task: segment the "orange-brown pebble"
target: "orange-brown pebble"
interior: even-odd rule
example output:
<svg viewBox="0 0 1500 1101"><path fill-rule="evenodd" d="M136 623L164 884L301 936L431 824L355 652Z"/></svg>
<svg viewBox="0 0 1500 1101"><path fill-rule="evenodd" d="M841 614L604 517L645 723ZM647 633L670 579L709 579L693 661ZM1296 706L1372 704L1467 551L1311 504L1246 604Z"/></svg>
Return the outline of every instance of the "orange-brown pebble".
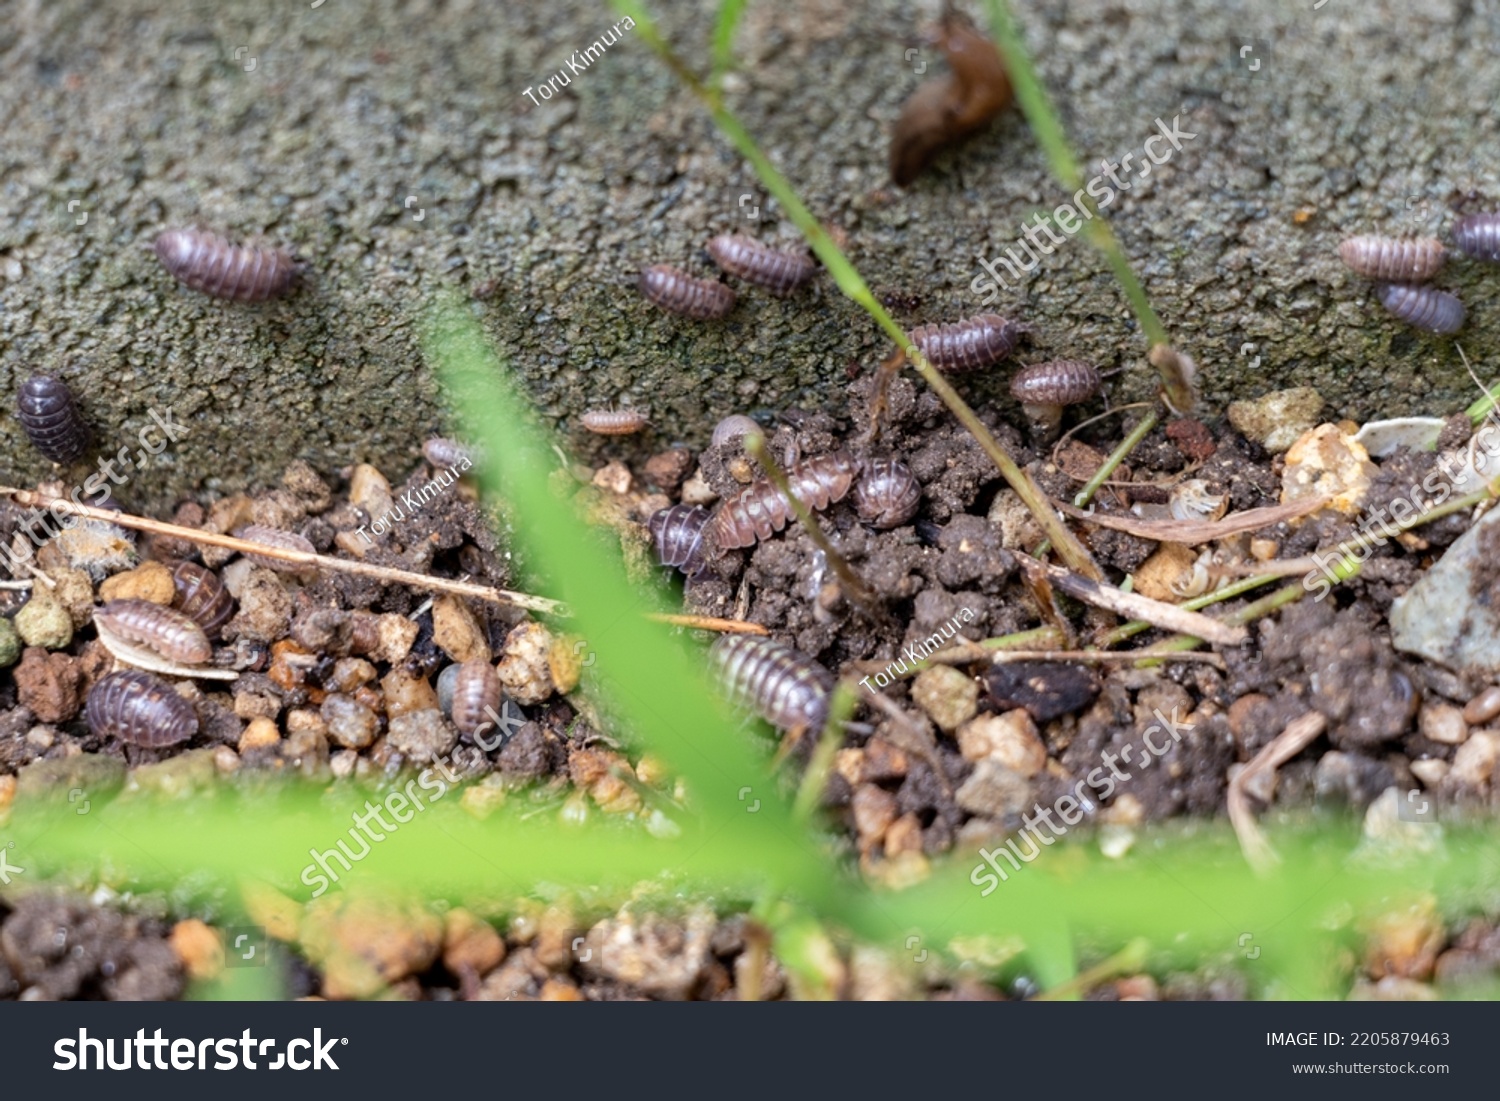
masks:
<svg viewBox="0 0 1500 1101"><path fill-rule="evenodd" d="M242 733L238 742L238 750L241 754L258 749L274 748L280 744L281 737L277 724L269 718L259 717L250 721Z"/></svg>
<svg viewBox="0 0 1500 1101"><path fill-rule="evenodd" d="M401 668L393 670L382 679L381 684L384 694L386 715L391 718L423 710L440 710L439 699L436 692L428 681Z"/></svg>
<svg viewBox="0 0 1500 1101"><path fill-rule="evenodd" d="M1463 720L1472 725L1482 725L1500 716L1500 686L1490 686L1468 701L1462 712Z"/></svg>
<svg viewBox="0 0 1500 1101"><path fill-rule="evenodd" d="M171 605L175 594L171 571L165 564L155 561L147 561L136 568L109 577L100 584L99 591L100 601L107 602L119 599L137 599L163 605Z"/></svg>
<svg viewBox="0 0 1500 1101"><path fill-rule="evenodd" d="M449 972L459 976L467 970L481 976L492 970L502 962L506 954L505 942L493 927L469 911L456 907L445 915L442 955L443 964Z"/></svg>
<svg viewBox="0 0 1500 1101"><path fill-rule="evenodd" d="M546 981L541 988L538 997L539 1001L560 1002L579 1002L585 999L576 985L564 979L553 978Z"/></svg>
<svg viewBox="0 0 1500 1101"><path fill-rule="evenodd" d="M190 918L179 922L173 927L169 939L170 946L179 959L190 978L203 981L212 980L222 971L224 962L224 946L219 933L200 919Z"/></svg>

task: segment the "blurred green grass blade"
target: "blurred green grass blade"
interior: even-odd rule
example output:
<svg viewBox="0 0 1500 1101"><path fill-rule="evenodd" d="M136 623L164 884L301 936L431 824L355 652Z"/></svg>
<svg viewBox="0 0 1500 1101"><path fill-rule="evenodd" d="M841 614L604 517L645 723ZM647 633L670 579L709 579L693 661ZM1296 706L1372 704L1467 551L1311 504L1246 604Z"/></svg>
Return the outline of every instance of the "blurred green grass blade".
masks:
<svg viewBox="0 0 1500 1101"><path fill-rule="evenodd" d="M747 0L721 0L713 40L713 71L709 81L709 87L717 95L721 87L723 78L733 64L733 37L747 4Z"/></svg>

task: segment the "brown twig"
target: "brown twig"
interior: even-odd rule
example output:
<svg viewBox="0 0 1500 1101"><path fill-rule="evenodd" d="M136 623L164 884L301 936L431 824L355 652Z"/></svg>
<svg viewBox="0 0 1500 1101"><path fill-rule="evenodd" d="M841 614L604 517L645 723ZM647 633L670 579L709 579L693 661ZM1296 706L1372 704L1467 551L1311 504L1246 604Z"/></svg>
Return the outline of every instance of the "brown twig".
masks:
<svg viewBox="0 0 1500 1101"><path fill-rule="evenodd" d="M1216 521L1188 521L1168 520L1152 521L1085 511L1069 504L1054 501L1059 510L1068 515L1109 529L1121 531L1146 539L1196 545L1259 529L1279 522L1304 516L1319 509L1328 501L1328 497L1313 497L1280 505L1243 511Z"/></svg>
<svg viewBox="0 0 1500 1101"><path fill-rule="evenodd" d="M1096 663L1128 662L1149 656L1155 661L1168 660L1189 660L1224 667L1223 659L1217 654L1191 652L1169 655L1164 659L1161 655L1146 655L1138 651L1068 650L1018 650L1014 651L993 651L987 652L992 664L1003 664L1011 662L1034 661Z"/></svg>
<svg viewBox="0 0 1500 1101"><path fill-rule="evenodd" d="M759 635L768 635L768 630L763 625L737 620L694 615L663 613L647 613L646 618L653 621L682 627L731 633Z"/></svg>
<svg viewBox="0 0 1500 1101"><path fill-rule="evenodd" d="M1257 873L1266 873L1279 863L1279 858L1261 830L1249 805L1249 785L1265 776L1268 783L1261 790L1261 797L1269 804L1270 798L1269 780L1279 766L1294 757L1321 734L1326 726L1326 720L1320 712L1310 711L1292 722L1228 781L1227 808L1229 817L1247 860Z"/></svg>

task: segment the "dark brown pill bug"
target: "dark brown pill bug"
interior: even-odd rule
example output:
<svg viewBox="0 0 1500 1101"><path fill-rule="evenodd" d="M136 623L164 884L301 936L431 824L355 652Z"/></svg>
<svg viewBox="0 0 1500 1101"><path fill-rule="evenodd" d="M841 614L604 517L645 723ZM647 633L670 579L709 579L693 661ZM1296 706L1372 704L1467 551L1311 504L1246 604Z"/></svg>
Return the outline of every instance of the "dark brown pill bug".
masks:
<svg viewBox="0 0 1500 1101"><path fill-rule="evenodd" d="M707 246L707 250L719 267L730 274L782 296L791 294L810 279L817 269L813 261L806 253L776 250L746 235L725 234L714 237Z"/></svg>
<svg viewBox="0 0 1500 1101"><path fill-rule="evenodd" d="M22 384L18 396L18 420L34 447L44 456L53 462L68 463L80 458L89 448L91 435L66 384L55 378L44 375L33 375Z"/></svg>
<svg viewBox="0 0 1500 1101"><path fill-rule="evenodd" d="M1463 325L1466 314L1462 302L1454 296L1429 286L1388 283L1377 285L1377 295L1386 309L1398 318L1417 328L1435 333L1446 334L1458 331Z"/></svg>
<svg viewBox="0 0 1500 1101"><path fill-rule="evenodd" d="M1500 262L1500 214L1488 213L1466 216L1454 225L1453 234L1455 245L1467 255L1473 258L1491 262Z"/></svg>
<svg viewBox="0 0 1500 1101"><path fill-rule="evenodd" d="M591 411L580 416L580 422L585 429L593 433L603 435L627 435L639 432L649 424L649 418L639 410L617 410Z"/></svg>
<svg viewBox="0 0 1500 1101"><path fill-rule="evenodd" d="M489 725L495 725L502 701L502 687L496 668L487 661L472 660L460 664L454 677L450 717L455 728L463 735L471 735Z"/></svg>
<svg viewBox="0 0 1500 1101"><path fill-rule="evenodd" d="M711 446L721 446L731 441L755 434L764 434L762 427L750 417L742 414L735 414L724 418L715 426L711 440Z"/></svg>
<svg viewBox="0 0 1500 1101"><path fill-rule="evenodd" d="M924 326L913 329L910 334L915 345L935 368L947 372L961 372L987 367L1011 355L1027 327L994 314L984 314L952 324Z"/></svg>
<svg viewBox="0 0 1500 1101"><path fill-rule="evenodd" d="M217 573L190 561L180 561L174 567L172 575L175 592L173 606L200 626L208 638L215 638L221 629L235 614L235 603Z"/></svg>
<svg viewBox="0 0 1500 1101"><path fill-rule="evenodd" d="M422 451L424 458L435 467L443 468L458 467L466 469L473 465L475 454L473 450L454 440L434 436L423 444Z"/></svg>
<svg viewBox="0 0 1500 1101"><path fill-rule="evenodd" d="M767 479L760 479L720 505L708 530L714 546L727 549L748 547L782 529L793 515L789 502L777 487ZM843 451L802 462L786 472L793 497L810 511L821 511L847 494L860 470L860 463Z"/></svg>
<svg viewBox="0 0 1500 1101"><path fill-rule="evenodd" d="M765 637L742 635L727 635L719 638L711 648L710 655L724 691L738 705L753 712L780 729L788 730L798 727L821 729L826 718L835 678L822 665L789 647Z"/></svg>
<svg viewBox="0 0 1500 1101"><path fill-rule="evenodd" d="M732 288L719 282L695 278L669 265L655 265L645 269L639 274L638 289L647 300L667 311L699 320L710 320L724 317L735 305L736 295Z"/></svg>
<svg viewBox="0 0 1500 1101"><path fill-rule="evenodd" d="M1489 686L1467 702L1461 714L1465 722L1474 725L1482 725L1500 716L1500 686Z"/></svg>
<svg viewBox="0 0 1500 1101"><path fill-rule="evenodd" d="M167 230L156 238L155 251L162 264L172 276L189 288L215 297L246 302L267 300L287 293L298 274L298 266L287 250L235 245L219 235L199 229Z"/></svg>
<svg viewBox="0 0 1500 1101"><path fill-rule="evenodd" d="M862 474L854 487L852 500L857 513L863 522L879 530L888 530L905 524L914 517L920 505L922 494L921 486L907 465L897 460L887 459L874 459L866 462Z"/></svg>
<svg viewBox="0 0 1500 1101"><path fill-rule="evenodd" d="M148 747L164 747L186 741L198 732L199 724L195 708L166 682L150 674L132 670L112 673L99 680L88 693L85 714L88 727L95 734L115 737L125 742Z"/></svg>
<svg viewBox="0 0 1500 1101"><path fill-rule="evenodd" d="M1443 265L1447 251L1440 240L1432 238L1395 238L1379 236L1358 236L1344 240L1339 247L1340 257L1347 266L1360 275L1381 281L1405 283L1423 282L1437 273Z"/></svg>
<svg viewBox="0 0 1500 1101"><path fill-rule="evenodd" d="M658 560L663 566L677 569L689 578L697 577L706 567L706 549L703 542L705 528L713 514L706 508L679 504L656 512L649 518L647 527L653 541Z"/></svg>
<svg viewBox="0 0 1500 1101"><path fill-rule="evenodd" d="M186 664L200 664L211 660L212 648L203 628L185 613L150 601L135 599L118 599L93 609L95 621L124 640L144 647L170 661Z"/></svg>
<svg viewBox="0 0 1500 1101"><path fill-rule="evenodd" d="M1097 394L1100 386L1100 374L1093 365L1080 361L1054 360L1023 367L1013 376L1010 386L1012 396L1020 403L1035 427L1044 435L1054 433L1060 425L1063 407L1088 400Z"/></svg>
<svg viewBox="0 0 1500 1101"><path fill-rule="evenodd" d="M316 554L316 549L310 541L299 535L259 525L246 525L233 531L235 537L248 541L282 549ZM257 564L274 571L290 573L300 573L310 569L307 565L247 552L245 556Z"/></svg>

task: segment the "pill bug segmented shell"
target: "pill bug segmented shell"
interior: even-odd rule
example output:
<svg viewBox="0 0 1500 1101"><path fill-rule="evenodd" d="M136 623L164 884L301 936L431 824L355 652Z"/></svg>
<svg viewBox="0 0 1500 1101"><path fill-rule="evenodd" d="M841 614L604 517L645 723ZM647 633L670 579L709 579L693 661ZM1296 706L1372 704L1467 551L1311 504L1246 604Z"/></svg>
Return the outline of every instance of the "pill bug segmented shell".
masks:
<svg viewBox="0 0 1500 1101"><path fill-rule="evenodd" d="M1369 235L1347 238L1339 246L1340 257L1347 266L1362 276L1388 282L1412 283L1426 281L1440 270L1446 257L1446 250L1441 241L1433 238L1396 238Z"/></svg>
<svg viewBox="0 0 1500 1101"><path fill-rule="evenodd" d="M94 609L94 618L97 624L129 642L141 645L170 661L188 664L201 664L212 659L212 647L202 627L183 612L150 601L135 599L120 599L111 601Z"/></svg>
<svg viewBox="0 0 1500 1101"><path fill-rule="evenodd" d="M853 504L862 521L879 530L888 530L905 524L915 515L920 505L922 494L921 486L905 463L891 459L873 459L865 463L863 472L854 487Z"/></svg>
<svg viewBox="0 0 1500 1101"><path fill-rule="evenodd" d="M288 252L282 249L234 245L222 236L200 229L167 230L156 238L155 251L162 264L173 277L191 289L216 297L245 302L262 301L282 295L290 289L298 273L297 265Z"/></svg>
<svg viewBox="0 0 1500 1101"><path fill-rule="evenodd" d="M502 687L496 668L486 661L472 660L460 664L453 680L453 693L450 716L454 726L462 735L470 735L497 720L490 717L492 712L498 715L502 700Z"/></svg>
<svg viewBox="0 0 1500 1101"><path fill-rule="evenodd" d="M1500 214L1484 213L1464 217L1455 224L1453 234L1455 245L1467 255L1473 258L1491 262L1500 262Z"/></svg>
<svg viewBox="0 0 1500 1101"><path fill-rule="evenodd" d="M44 456L53 462L68 463L80 458L89 448L91 434L77 407L70 389L61 380L45 375L33 375L22 384L18 396L18 420L34 447Z"/></svg>
<svg viewBox="0 0 1500 1101"><path fill-rule="evenodd" d="M783 528L792 515L790 504L778 488L767 479L760 479L720 505L708 530L713 544L725 549L747 547ZM810 511L819 511L840 500L847 494L860 470L859 462L843 451L801 462L788 470L787 475L793 497Z"/></svg>
<svg viewBox="0 0 1500 1101"><path fill-rule="evenodd" d="M721 446L733 440L757 433L765 433L760 425L750 417L742 414L734 414L720 420L713 430L710 446Z"/></svg>
<svg viewBox="0 0 1500 1101"><path fill-rule="evenodd" d="M709 510L701 507L679 504L653 513L647 524L660 565L675 568L690 578L698 576L706 567L706 549L703 542L705 527L713 516Z"/></svg>
<svg viewBox="0 0 1500 1101"><path fill-rule="evenodd" d="M724 317L735 305L736 295L732 288L719 282L695 278L669 265L655 265L642 270L638 280L638 290L648 301L667 311L699 320L710 320Z"/></svg>
<svg viewBox="0 0 1500 1101"><path fill-rule="evenodd" d="M650 419L639 410L611 410L591 411L581 415L580 422L585 429L593 433L603 435L629 435L640 431L646 427Z"/></svg>
<svg viewBox="0 0 1500 1101"><path fill-rule="evenodd" d="M435 437L428 440L423 444L422 451L424 458L435 467L447 468L457 466L467 467L473 464L475 451L458 442L447 438Z"/></svg>
<svg viewBox="0 0 1500 1101"><path fill-rule="evenodd" d="M1435 333L1444 334L1456 332L1462 327L1466 314L1462 302L1454 296L1428 286L1391 283L1378 285L1377 294L1382 304L1391 313L1414 327Z"/></svg>
<svg viewBox="0 0 1500 1101"><path fill-rule="evenodd" d="M208 638L214 638L236 611L233 599L217 574L206 568L190 561L180 561L173 569L172 578L175 592L173 606L200 626Z"/></svg>
<svg viewBox="0 0 1500 1101"><path fill-rule="evenodd" d="M1083 361L1054 360L1023 367L1011 378L1010 389L1013 397L1024 405L1064 406L1088 400L1097 394L1100 384L1100 374L1094 366Z"/></svg>
<svg viewBox="0 0 1500 1101"><path fill-rule="evenodd" d="M727 273L764 288L779 296L790 295L810 279L816 270L813 260L804 253L774 249L744 234L724 234L715 237L708 243L707 250L717 265Z"/></svg>
<svg viewBox="0 0 1500 1101"><path fill-rule="evenodd" d="M152 675L136 671L120 671L105 676L94 685L87 697L85 716L89 729L96 734L147 747L164 747L186 741L199 731L198 717L192 705L173 690L169 684Z"/></svg>
<svg viewBox="0 0 1500 1101"><path fill-rule="evenodd" d="M952 324L923 326L913 329L910 334L914 344L935 368L948 372L969 371L989 366L1011 355L1026 327L995 314L983 314Z"/></svg>
<svg viewBox="0 0 1500 1101"><path fill-rule="evenodd" d="M787 730L798 727L820 729L826 719L834 678L821 664L787 646L765 637L729 634L718 639L711 648L710 655L724 691L738 705L752 711L780 729Z"/></svg>
<svg viewBox="0 0 1500 1101"><path fill-rule="evenodd" d="M310 541L297 534L259 525L248 525L235 529L233 535L238 538L272 547L308 553L316 553L316 549ZM257 564L274 571L290 573L305 572L309 567L302 564L253 553L246 551L245 556Z"/></svg>

